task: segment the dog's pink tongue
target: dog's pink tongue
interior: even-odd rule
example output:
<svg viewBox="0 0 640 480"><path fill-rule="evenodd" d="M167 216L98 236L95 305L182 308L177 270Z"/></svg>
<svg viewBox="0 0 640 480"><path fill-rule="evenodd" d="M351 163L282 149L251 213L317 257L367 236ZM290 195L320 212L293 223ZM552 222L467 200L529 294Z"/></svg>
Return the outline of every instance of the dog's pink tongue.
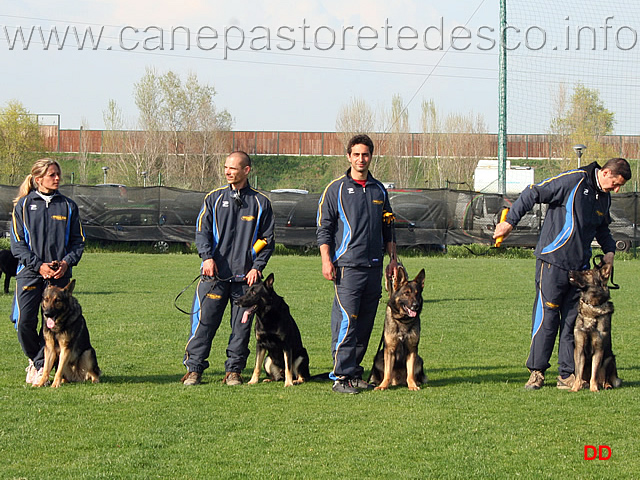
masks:
<svg viewBox="0 0 640 480"><path fill-rule="evenodd" d="M49 329L53 329L55 326L55 321L51 318L47 318L46 320L46 324Z"/></svg>
<svg viewBox="0 0 640 480"><path fill-rule="evenodd" d="M242 318L241 323L247 323L248 319L249 321L249 315L250 317L251 313L249 309L246 309L243 314Z"/></svg>
<svg viewBox="0 0 640 480"><path fill-rule="evenodd" d="M405 310L409 317L416 317L417 313L416 311L411 309L407 307L405 307Z"/></svg>

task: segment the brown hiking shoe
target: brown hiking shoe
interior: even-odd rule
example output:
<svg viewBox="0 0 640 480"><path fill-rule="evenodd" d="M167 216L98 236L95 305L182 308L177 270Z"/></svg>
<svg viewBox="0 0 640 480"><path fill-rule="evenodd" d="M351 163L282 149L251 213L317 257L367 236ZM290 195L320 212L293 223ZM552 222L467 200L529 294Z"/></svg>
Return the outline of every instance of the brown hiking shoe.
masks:
<svg viewBox="0 0 640 480"><path fill-rule="evenodd" d="M539 370L531 370L530 378L525 385L525 389L530 390L537 390L541 388L544 384L544 373Z"/></svg>
<svg viewBox="0 0 640 480"><path fill-rule="evenodd" d="M184 385L188 386L197 385L201 383L201 380L202 374L198 372L188 372L182 377L181 381Z"/></svg>
<svg viewBox="0 0 640 480"><path fill-rule="evenodd" d="M563 390L568 390L572 389L575 382L575 377L573 373L565 378L563 378L560 376L557 377L557 388Z"/></svg>
<svg viewBox="0 0 640 480"><path fill-rule="evenodd" d="M227 372L223 380L223 383L233 386L235 385L239 385L243 384L243 380L240 374L236 372Z"/></svg>

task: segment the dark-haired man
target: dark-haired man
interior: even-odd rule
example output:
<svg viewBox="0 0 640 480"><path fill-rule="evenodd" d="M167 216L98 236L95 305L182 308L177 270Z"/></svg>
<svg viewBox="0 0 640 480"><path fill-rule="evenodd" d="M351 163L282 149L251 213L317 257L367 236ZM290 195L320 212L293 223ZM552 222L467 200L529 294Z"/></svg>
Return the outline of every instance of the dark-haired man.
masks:
<svg viewBox="0 0 640 480"><path fill-rule="evenodd" d="M611 221L609 211L611 203L610 192L616 192L632 177L629 163L621 157L609 160L602 168L595 162L582 168L567 171L526 188L512 206L505 220L496 226L493 238L506 237L527 211L537 203L549 204L535 252L537 258L536 269L536 295L532 318L532 336L529 356L526 363L531 375L524 388L531 390L541 389L559 328L560 331L558 352L559 374L556 386L561 389L571 389L574 379L574 340L573 331L576 318L579 293L569 282L569 271L588 269L591 256L591 244L594 237L603 250L605 263L613 263L616 244L608 228Z"/></svg>
<svg viewBox="0 0 640 480"><path fill-rule="evenodd" d="M331 182L324 191L319 202L317 221L317 238L322 260L322 274L328 280L334 282L335 294L331 315L333 368L330 377L334 381L333 392L355 394L361 390L374 388L362 379L363 369L360 365L366 352L382 290L381 283L385 250L390 255L389 273L395 275L397 271L396 246L393 216L386 188L369 173L374 146L368 135L357 135L350 140L347 147L347 157L350 167L345 174Z"/></svg>

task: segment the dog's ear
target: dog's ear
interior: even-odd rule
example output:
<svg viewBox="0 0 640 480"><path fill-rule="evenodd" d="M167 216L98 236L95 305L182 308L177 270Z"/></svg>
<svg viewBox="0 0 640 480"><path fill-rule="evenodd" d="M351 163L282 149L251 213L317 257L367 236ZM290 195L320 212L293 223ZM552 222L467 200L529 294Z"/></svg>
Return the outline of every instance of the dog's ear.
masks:
<svg viewBox="0 0 640 480"><path fill-rule="evenodd" d="M75 287L75 284L76 280L74 279L70 281L64 289L70 296L73 292Z"/></svg>
<svg viewBox="0 0 640 480"><path fill-rule="evenodd" d="M425 272L424 267L415 278L414 281L414 282L418 283L421 287L422 288L424 288L425 278Z"/></svg>
<svg viewBox="0 0 640 480"><path fill-rule="evenodd" d="M268 288L272 288L273 287L274 279L274 274L272 273L270 273L267 277L264 282L265 284Z"/></svg>
<svg viewBox="0 0 640 480"><path fill-rule="evenodd" d="M406 269L403 267L399 266L397 270L397 274L395 278L392 283L393 285L393 291L397 290L403 285L407 283L408 283L408 279Z"/></svg>

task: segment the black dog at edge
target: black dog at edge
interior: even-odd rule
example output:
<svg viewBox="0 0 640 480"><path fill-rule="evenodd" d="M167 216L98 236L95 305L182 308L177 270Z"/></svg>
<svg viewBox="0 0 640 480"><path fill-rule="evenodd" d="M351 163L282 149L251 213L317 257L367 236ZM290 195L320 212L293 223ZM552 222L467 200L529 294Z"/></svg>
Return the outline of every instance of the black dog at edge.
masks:
<svg viewBox="0 0 640 480"><path fill-rule="evenodd" d="M268 377L265 381L280 381L284 379L285 387L305 382L310 378L308 353L303 346L300 331L290 312L288 304L273 290L274 276L272 272L263 282L259 282L251 286L246 293L236 301L236 305L247 308L246 316L255 313L256 352L256 362L252 377L248 383L253 384L258 383L261 369L263 364Z"/></svg>
<svg viewBox="0 0 640 480"><path fill-rule="evenodd" d="M0 250L0 278L3 274L5 275L4 284L4 292L5 294L9 293L10 278L16 276L16 273L18 265L18 260L13 255L10 250L6 250L2 249L4 250Z"/></svg>

